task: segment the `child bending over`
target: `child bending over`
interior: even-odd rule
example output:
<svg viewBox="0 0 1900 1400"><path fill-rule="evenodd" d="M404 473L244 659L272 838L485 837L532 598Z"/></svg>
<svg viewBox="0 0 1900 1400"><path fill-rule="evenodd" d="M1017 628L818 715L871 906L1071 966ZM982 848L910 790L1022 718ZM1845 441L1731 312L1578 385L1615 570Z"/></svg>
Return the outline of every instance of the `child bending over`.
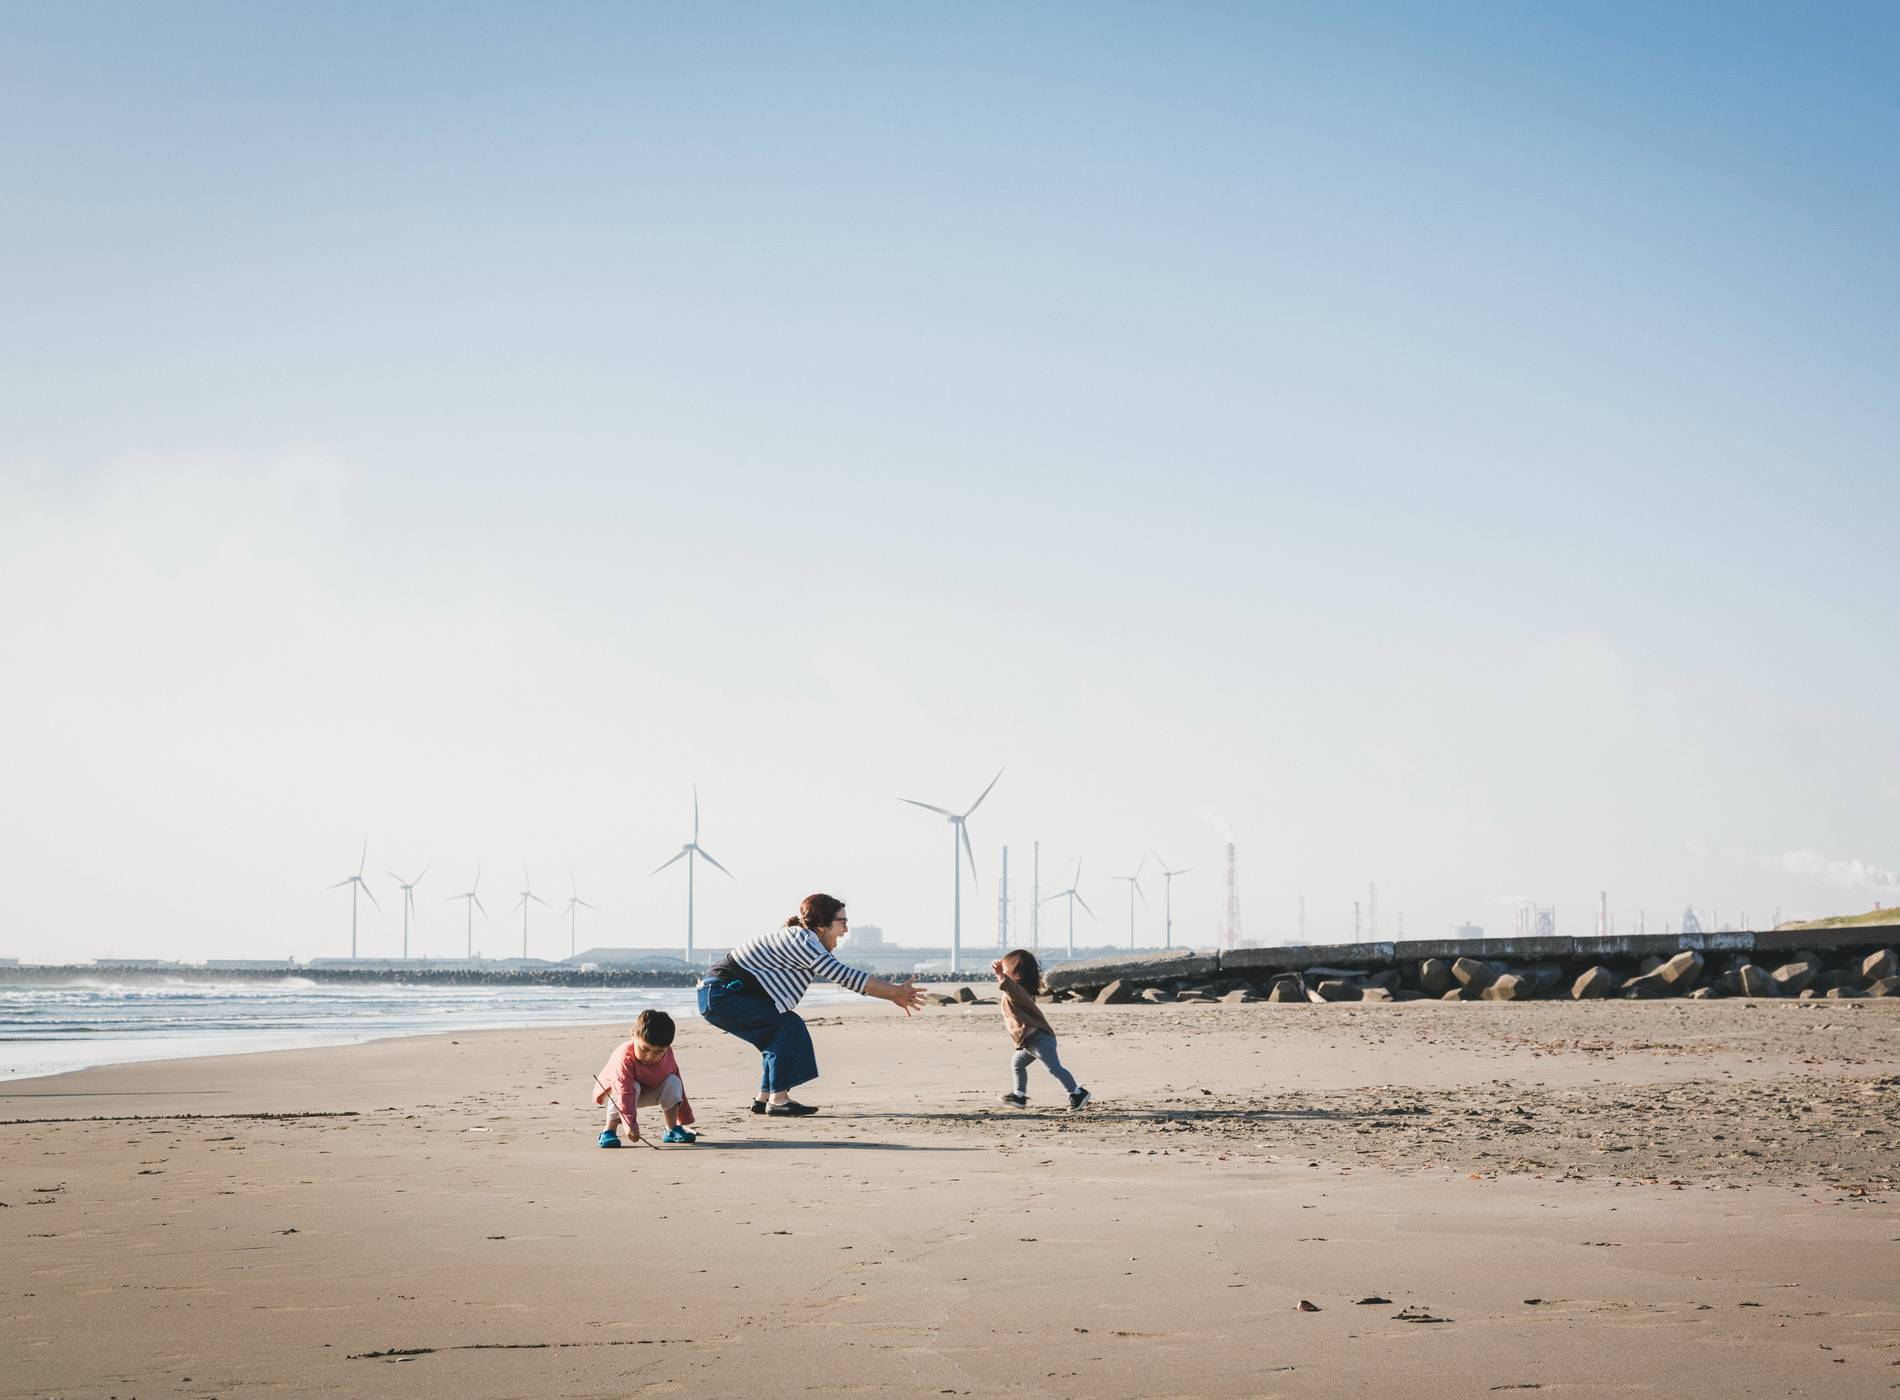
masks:
<svg viewBox="0 0 1900 1400"><path fill-rule="evenodd" d="M684 1125L695 1122L672 1047L676 1024L667 1012L650 1008L639 1013L631 1039L612 1052L597 1079L594 1103L607 1103L607 1116L597 1144L602 1148L619 1148L617 1126L624 1122L629 1142L640 1141L636 1108L659 1106L667 1128L661 1142L669 1144L691 1144L697 1136Z"/></svg>

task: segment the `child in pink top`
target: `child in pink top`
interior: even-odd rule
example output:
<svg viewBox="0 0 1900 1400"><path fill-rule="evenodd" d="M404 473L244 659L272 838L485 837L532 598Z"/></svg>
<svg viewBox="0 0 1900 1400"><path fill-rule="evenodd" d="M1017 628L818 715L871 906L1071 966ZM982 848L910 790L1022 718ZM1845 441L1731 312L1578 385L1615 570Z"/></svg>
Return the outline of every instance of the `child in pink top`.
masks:
<svg viewBox="0 0 1900 1400"><path fill-rule="evenodd" d="M606 1121L597 1143L600 1148L620 1147L616 1129L624 1121L629 1142L640 1140L636 1108L659 1106L667 1128L661 1141L668 1144L691 1144L697 1137L685 1126L695 1120L672 1048L676 1028L669 1014L654 1008L639 1013L631 1039L613 1051L596 1080L595 1102L608 1104Z"/></svg>

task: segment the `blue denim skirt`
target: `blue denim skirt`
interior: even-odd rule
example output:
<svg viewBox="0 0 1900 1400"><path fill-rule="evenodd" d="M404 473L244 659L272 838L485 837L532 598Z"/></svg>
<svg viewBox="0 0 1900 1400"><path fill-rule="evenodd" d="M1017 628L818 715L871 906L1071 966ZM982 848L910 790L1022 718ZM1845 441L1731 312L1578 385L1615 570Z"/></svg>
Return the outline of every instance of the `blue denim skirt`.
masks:
<svg viewBox="0 0 1900 1400"><path fill-rule="evenodd" d="M819 1073L809 1032L802 1018L794 1012L777 1010L768 998L746 988L743 984L706 978L698 984L698 1008L703 1018L715 1027L748 1042L760 1051L762 1059L761 1091L767 1093L787 1091L817 1078Z"/></svg>

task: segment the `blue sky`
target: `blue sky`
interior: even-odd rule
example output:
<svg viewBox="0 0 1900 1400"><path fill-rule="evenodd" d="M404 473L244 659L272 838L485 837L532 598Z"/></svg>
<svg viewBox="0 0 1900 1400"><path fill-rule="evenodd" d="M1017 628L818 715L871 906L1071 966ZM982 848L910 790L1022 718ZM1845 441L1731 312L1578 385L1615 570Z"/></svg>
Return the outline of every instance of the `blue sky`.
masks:
<svg viewBox="0 0 1900 1400"><path fill-rule="evenodd" d="M645 873L677 845L694 780L707 795L706 845L744 877L703 906L705 934L742 934L823 886L909 942L941 940L949 909L945 833L891 799L964 802L1010 765L976 824L984 884L966 895L966 938L993 940L996 845L1044 841L1046 870L1083 853L1103 936L1127 936L1106 876L1153 847L1208 874L1176 882L1177 922L1197 942L1216 927L1221 833L1238 839L1248 933L1288 933L1302 893L1312 938L1344 934L1366 881L1420 934L1468 919L1498 930L1527 896L1582 933L1603 887L1622 926L1708 910L1822 913L1894 901L1900 804L1894 563L1900 22L1889 7L909 7L337 6L311 10L19 7L0 18L0 408L0 637L24 674L0 700L15 922L0 954L336 952L347 914L324 893L369 833L372 866L535 866L604 906L599 942L676 942L680 892Z"/></svg>

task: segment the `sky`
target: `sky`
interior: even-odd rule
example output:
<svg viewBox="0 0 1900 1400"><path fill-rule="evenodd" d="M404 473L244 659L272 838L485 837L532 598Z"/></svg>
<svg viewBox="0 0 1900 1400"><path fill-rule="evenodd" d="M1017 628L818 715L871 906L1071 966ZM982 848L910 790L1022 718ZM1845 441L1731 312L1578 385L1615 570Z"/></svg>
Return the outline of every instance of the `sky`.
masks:
<svg viewBox="0 0 1900 1400"><path fill-rule="evenodd" d="M1900 579L1892 537L1900 495L1900 13L1885 5L568 5L77 5L0 9L0 957L315 957L349 952L349 876L368 841L362 953L401 950L395 872L421 871L412 952L462 951L461 891L483 870L475 944L493 957L521 952L518 891L584 898L579 946L680 943L683 867L649 873L689 838L697 784L703 844L735 878L700 869L698 940L736 942L826 889L899 942L946 943L952 918L951 828L899 797L962 810L1003 770L970 827L979 865L962 889L965 946L994 946L1001 847L1018 894L1013 943L1029 938L1032 842L1045 895L1080 861L1078 943L1129 941L1129 874L1146 855L1132 936L1165 937L1156 852L1170 862L1176 942L1217 940L1231 839L1247 939L1343 940L1376 882L1380 936L1510 931L1523 901L1554 907L1560 933L1591 933L1601 891L1620 930L1854 912L1900 901ZM531 905L528 951L565 956L569 930Z"/></svg>

